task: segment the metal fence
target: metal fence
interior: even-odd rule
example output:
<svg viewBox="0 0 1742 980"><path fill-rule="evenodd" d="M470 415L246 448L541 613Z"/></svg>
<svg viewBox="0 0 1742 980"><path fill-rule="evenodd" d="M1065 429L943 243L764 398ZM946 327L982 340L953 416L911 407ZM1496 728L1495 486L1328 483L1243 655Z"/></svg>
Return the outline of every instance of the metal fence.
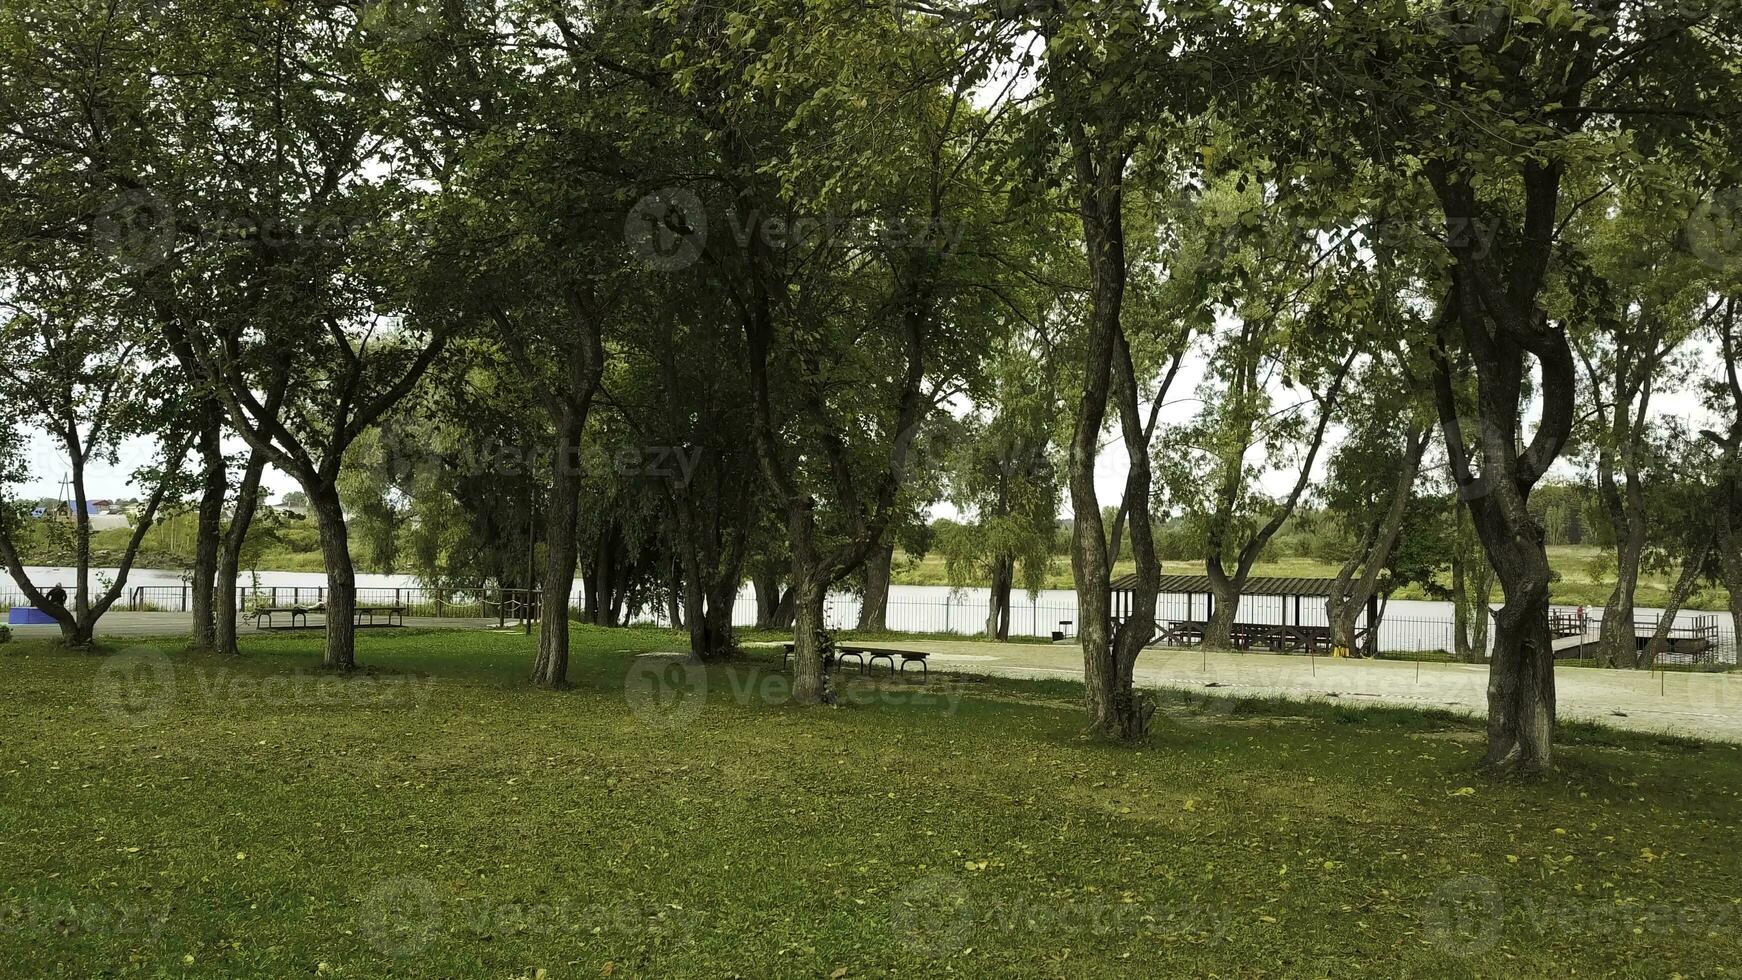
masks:
<svg viewBox="0 0 1742 980"><path fill-rule="evenodd" d="M412 618L493 618L506 622L537 615L539 590L512 590L489 587L454 589L364 587L357 590L358 605L400 607ZM985 634L989 599L984 593L952 593L935 600L892 599L886 606L885 627L892 632L969 636ZM1435 654L1455 651L1455 624L1449 619L1383 616L1378 644L1382 652ZM1047 638L1056 633L1075 636L1077 611L1074 601L1032 600L1019 593L1013 597L1010 619L1011 636ZM1699 658L1730 664L1738 663L1738 644L1730 616L1685 612L1671 631L1674 639L1705 638L1710 650ZM1318 603L1284 607L1281 597L1250 596L1241 600L1241 622L1271 624L1286 621L1308 626L1326 626L1325 609ZM247 611L262 607L317 606L324 604L327 590L324 586L237 588L237 609ZM187 586L140 586L129 589L116 608L131 611L187 612L193 595ZM824 623L831 629L853 629L859 624L863 600L851 594L835 594L825 600ZM740 594L734 608L733 626L746 629L758 623L759 611L753 595ZM1184 596L1170 595L1158 599L1158 620L1187 618L1189 610ZM631 623L670 626L669 611L661 607L630 610L625 618ZM1594 640L1601 624L1601 610L1585 612L1585 633ZM0 609L29 604L20 593L0 591ZM1644 635L1656 627L1656 618L1636 617L1635 630ZM1556 609L1563 622L1574 613L1569 609ZM1669 662L1690 658L1671 653L1662 658Z"/></svg>

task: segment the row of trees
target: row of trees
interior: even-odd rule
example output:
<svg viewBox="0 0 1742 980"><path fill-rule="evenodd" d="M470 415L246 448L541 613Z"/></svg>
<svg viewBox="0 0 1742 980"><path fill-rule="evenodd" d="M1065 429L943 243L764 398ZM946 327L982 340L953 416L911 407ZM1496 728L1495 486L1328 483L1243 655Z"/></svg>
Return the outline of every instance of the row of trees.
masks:
<svg viewBox="0 0 1742 980"><path fill-rule="evenodd" d="M379 547L415 526L414 562L440 580L536 583L554 597L585 577L589 618L608 623L646 581L661 582L701 659L731 656L730 608L744 579L795 632L797 701L828 700L820 633L828 590L856 578L877 596L896 544L944 496L973 518L939 547L957 568L983 567L998 593L987 632L1007 630L1009 589L1043 570L1059 498L1068 499L1090 728L1115 739L1143 737L1152 711L1131 681L1154 628L1159 524L1171 514L1202 528L1217 611L1210 642L1226 641L1254 564L1330 467L1321 495L1357 542L1328 611L1339 635L1407 549L1423 488L1440 479L1460 503L1459 609L1474 612L1496 584L1488 761L1509 769L1551 766L1554 701L1546 552L1531 495L1571 446L1586 454L1618 541L1616 610L1627 611L1644 553L1675 537L1648 488L1662 471L1706 496L1676 511L1686 575L1722 574L1740 597L1736 283L1737 23L1728 0L1260 5L1215 2L750 0L721 4L495 0L452 2L114 0L88 7L24 0L0 11L0 235L7 405L64 446L77 471L130 438L152 437L161 451L128 560L164 500L197 499L203 530L197 580L231 582L265 466L295 478L318 524L329 581L328 665L353 667L353 524ZM1679 434L1650 411L1686 350L1724 357L1709 403L1728 430ZM560 687L568 675L568 604L544 602L535 680ZM78 643L119 592L90 590L85 527L75 603L51 610ZM233 650L234 616L203 587L197 640ZM1109 586L1120 552L1137 566L1135 614L1113 620ZM1097 495L1096 466L1108 452L1130 462L1119 501ZM22 582L15 513L2 513L0 554ZM1188 424L1161 425L1163 406L1195 396L1203 407ZM1174 390L1191 358L1208 365L1197 392ZM17 477L18 432L0 454Z"/></svg>

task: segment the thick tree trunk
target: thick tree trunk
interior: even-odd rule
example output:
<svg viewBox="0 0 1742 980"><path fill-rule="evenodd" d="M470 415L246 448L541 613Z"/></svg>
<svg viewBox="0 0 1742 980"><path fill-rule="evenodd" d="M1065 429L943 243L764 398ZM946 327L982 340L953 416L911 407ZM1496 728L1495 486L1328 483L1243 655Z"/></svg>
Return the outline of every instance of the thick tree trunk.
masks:
<svg viewBox="0 0 1742 980"><path fill-rule="evenodd" d="M1624 530L1625 537L1617 545L1617 582L1605 606L1598 639L1598 660L1611 667L1639 667L1650 658L1642 657L1636 638L1634 609L1640 568L1645 541L1644 527L1641 521L1637 526Z"/></svg>
<svg viewBox="0 0 1742 980"><path fill-rule="evenodd" d="M829 585L827 578L820 575L813 561L795 565L795 603L793 700L800 705L812 705L832 702L833 694L828 688L821 634L825 630L824 605Z"/></svg>
<svg viewBox="0 0 1742 980"><path fill-rule="evenodd" d="M707 605L702 625L701 636L702 646L710 660L726 659L737 655L738 651L732 622L739 585L736 567L727 574L723 573L707 596Z"/></svg>
<svg viewBox="0 0 1742 980"><path fill-rule="evenodd" d="M989 591L989 605L986 632L989 637L1001 642L1008 640L1011 616L1011 598L1014 574L1014 560L1007 556L1000 555L993 558L991 566L991 579Z"/></svg>
<svg viewBox="0 0 1742 980"><path fill-rule="evenodd" d="M190 586L192 619L190 646L200 650L211 650L216 644L215 601L223 516L228 480L221 444L220 409L215 406L200 429L199 448L204 467L195 546L195 557L191 572Z"/></svg>
<svg viewBox="0 0 1742 980"><path fill-rule="evenodd" d="M1210 577L1214 606L1207 620L1203 646L1213 649L1234 649L1232 632L1237 619L1241 596L1246 577L1238 573L1233 577L1220 579L1214 572Z"/></svg>
<svg viewBox="0 0 1742 980"><path fill-rule="evenodd" d="M1721 516L1717 544L1719 548L1719 573L1729 594L1728 603L1733 625L1732 630L1733 641L1738 645L1737 650L1738 660L1742 662L1742 519L1738 518L1736 511L1742 508L1742 500L1737 500L1730 505Z"/></svg>
<svg viewBox="0 0 1742 980"><path fill-rule="evenodd" d="M1506 602L1496 616L1495 643L1488 688L1489 716L1489 751L1485 761L1492 767L1534 773L1552 768L1552 738L1556 715L1552 639L1548 624L1549 607L1545 559L1539 576L1530 571L1514 575Z"/></svg>
<svg viewBox="0 0 1742 980"><path fill-rule="evenodd" d="M258 507L259 490L266 462L264 454L252 452L238 492L230 524L223 539L216 576L217 596L214 611L214 652L232 656L239 653L237 634L238 618L237 585L240 571L241 555Z"/></svg>
<svg viewBox="0 0 1742 980"><path fill-rule="evenodd" d="M570 646L569 597L573 587L578 557L577 531L580 487L580 470L577 461L582 433L580 425L568 420L559 427L551 471L552 483L546 509L546 562L541 583L542 595L538 648L531 676L533 683L545 688L558 689L567 686Z"/></svg>
<svg viewBox="0 0 1742 980"><path fill-rule="evenodd" d="M778 576L765 569L757 569L752 575L752 583L757 609L756 629L790 629L790 623L784 622L777 617L784 601L790 608L790 591L784 595Z"/></svg>
<svg viewBox="0 0 1742 980"><path fill-rule="evenodd" d="M865 589L857 625L860 630L882 631L887 629L887 614L894 545L891 541L874 548L865 565Z"/></svg>
<svg viewBox="0 0 1742 980"><path fill-rule="evenodd" d="M355 641L356 580L348 543L348 530L336 487L304 484L304 488L317 521L327 579L325 606L326 634L324 665L331 669L347 671L356 668Z"/></svg>

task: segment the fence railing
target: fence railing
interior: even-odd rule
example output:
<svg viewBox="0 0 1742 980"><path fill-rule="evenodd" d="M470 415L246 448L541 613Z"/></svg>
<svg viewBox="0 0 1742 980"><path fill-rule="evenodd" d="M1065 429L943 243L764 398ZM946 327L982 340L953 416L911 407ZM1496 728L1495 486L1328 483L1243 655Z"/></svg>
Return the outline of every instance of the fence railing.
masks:
<svg viewBox="0 0 1742 980"><path fill-rule="evenodd" d="M358 605L403 607L409 617L495 619L504 623L537 616L541 592L487 587L454 589L362 587L357 590ZM964 593L926 600L893 598L885 606L884 627L892 632L951 634L965 637L985 634L989 598L983 594ZM1739 662L1737 638L1728 617L1710 614L1684 615L1671 627L1670 636L1683 651L1690 640L1706 642L1701 654L1665 650L1658 658L1663 663L1706 661L1734 664ZM1383 616L1378 647L1386 653L1450 653L1456 649L1455 624L1449 619ZM1012 598L1009 635L1047 639L1055 633L1075 635L1077 611L1073 601L1031 600L1019 593ZM246 611L265 606L321 606L326 600L325 586L237 588L237 609ZM1242 601L1239 620L1255 624L1288 622L1309 626L1326 624L1322 606L1286 607L1268 597L1247 597ZM185 586L138 586L128 590L118 608L130 611L189 612L192 590ZM859 625L863 600L851 594L835 594L825 600L824 623L831 629L852 629ZM1586 610L1582 617L1570 609L1556 608L1557 621L1568 635L1579 635L1570 622L1594 639L1601 626L1601 610ZM744 593L736 601L731 622L739 629L758 624L760 610L753 596ZM1190 608L1183 596L1163 596L1158 602L1157 619L1180 619L1203 610ZM670 614L663 606L630 610L624 618L630 623L671 626ZM18 592L0 592L0 609L30 605ZM1633 620L1637 635L1650 635L1658 621L1641 615Z"/></svg>

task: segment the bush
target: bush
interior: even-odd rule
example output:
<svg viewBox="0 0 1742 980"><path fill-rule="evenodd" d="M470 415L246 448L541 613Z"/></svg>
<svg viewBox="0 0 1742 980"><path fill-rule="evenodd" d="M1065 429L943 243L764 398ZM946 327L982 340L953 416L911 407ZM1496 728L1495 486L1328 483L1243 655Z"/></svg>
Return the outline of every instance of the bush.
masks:
<svg viewBox="0 0 1742 980"><path fill-rule="evenodd" d="M9 626L0 624L0 644L5 644L11 640L11 631Z"/></svg>

